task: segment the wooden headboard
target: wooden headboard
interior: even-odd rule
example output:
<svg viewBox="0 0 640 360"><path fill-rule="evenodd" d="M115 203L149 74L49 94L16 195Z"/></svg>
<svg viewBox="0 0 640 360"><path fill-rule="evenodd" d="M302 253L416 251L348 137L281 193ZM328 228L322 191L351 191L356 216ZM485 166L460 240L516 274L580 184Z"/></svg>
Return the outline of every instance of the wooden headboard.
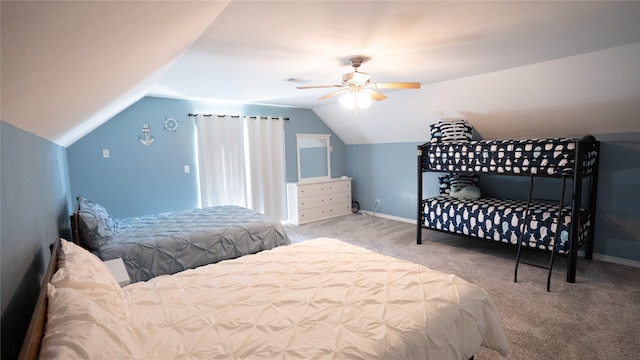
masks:
<svg viewBox="0 0 640 360"><path fill-rule="evenodd" d="M38 359L42 340L44 333L47 314L47 288L51 278L57 269L58 257L58 252L60 245L60 241L58 238L52 246L51 253L51 258L46 270L39 294L36 303L18 359L25 360Z"/></svg>
<svg viewBox="0 0 640 360"><path fill-rule="evenodd" d="M79 225L78 227L79 218L80 204L81 200L81 196L79 196L75 199L77 200L75 208L73 213L70 217L71 226L72 234L72 241L77 245L83 246L82 245L80 240Z"/></svg>

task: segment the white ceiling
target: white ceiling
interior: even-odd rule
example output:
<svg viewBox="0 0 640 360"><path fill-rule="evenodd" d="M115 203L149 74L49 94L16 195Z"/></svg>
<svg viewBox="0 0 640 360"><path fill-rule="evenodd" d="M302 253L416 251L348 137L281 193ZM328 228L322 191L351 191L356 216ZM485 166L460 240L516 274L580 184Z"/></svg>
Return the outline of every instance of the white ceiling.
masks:
<svg viewBox="0 0 640 360"><path fill-rule="evenodd" d="M426 85L558 59L633 43L640 42L640 2L596 1L461 1L328 1L90 2L10 2L2 1L2 120L66 146L145 95L289 106L313 109L341 138L349 139L348 131L359 132L358 139L346 142L368 142L367 125L339 126L345 119L345 110L336 105L337 99L317 100L331 89L297 90L298 85L331 85L340 83L342 74L351 70L347 60L357 54L368 58L360 70L372 74L372 82L417 81ZM387 104L401 104L407 113L412 111L407 99L415 100L420 90L385 90ZM403 140L393 132L398 123L378 130L375 142ZM361 116L376 117L374 111Z"/></svg>

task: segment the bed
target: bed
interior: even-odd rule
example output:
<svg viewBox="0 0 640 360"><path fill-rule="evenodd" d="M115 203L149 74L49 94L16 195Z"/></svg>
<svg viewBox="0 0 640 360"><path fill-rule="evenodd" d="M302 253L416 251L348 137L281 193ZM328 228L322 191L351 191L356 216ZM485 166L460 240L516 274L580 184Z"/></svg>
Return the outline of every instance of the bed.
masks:
<svg viewBox="0 0 640 360"><path fill-rule="evenodd" d="M43 359L105 358L204 359L470 359L482 346L493 349L503 356L508 355L509 347L495 303L483 289L456 276L431 270L423 266L385 256L335 239L319 238L148 280L120 288L101 261L82 248L61 239L60 268L43 287L49 302L44 335L40 344L30 344Z"/></svg>
<svg viewBox="0 0 640 360"><path fill-rule="evenodd" d="M423 221L422 226L425 228L492 240L517 245L522 233L522 220L526 215L530 225L522 238L523 246L544 250L554 250L561 254L568 254L570 250L570 239L572 214L570 206L563 206L561 212L557 243L554 236L557 222L557 205L543 202L531 202L527 208L527 202L508 199L482 198L476 200L458 199L448 196L438 196L426 199L422 201L423 215ZM588 211L582 210L580 214L580 225L577 238L577 246L582 246L587 241L592 220ZM528 214L524 213L528 208Z"/></svg>
<svg viewBox="0 0 640 360"><path fill-rule="evenodd" d="M92 200L78 197L77 205L71 219L75 242L91 251L103 260L121 258L132 282L145 281L159 275L172 274L180 271L285 245L290 245L290 241L280 221L243 207L235 206L220 206L189 210L168 212L146 216L123 218L111 218L104 207Z"/></svg>
<svg viewBox="0 0 640 360"><path fill-rule="evenodd" d="M585 258L592 259L598 174L599 142L592 136L588 135L581 138L554 138L487 140L471 140L470 125L461 121L444 124L440 123L432 125L432 138L430 142L418 146L418 191L417 244L422 243L422 228L493 240L519 246L518 255L522 246L562 254L568 256L566 282L575 282L578 249L585 244ZM525 201L475 196L453 195L449 181L457 180L472 188L477 185L479 175L505 175L529 177L529 198ZM440 177L440 196L423 199L423 172L437 172L446 174ZM552 199L541 200L533 198L534 178L539 185L540 178L557 179L546 183L551 191L562 194ZM446 141L440 128L445 125L450 127L465 126L457 131L467 135Z"/></svg>

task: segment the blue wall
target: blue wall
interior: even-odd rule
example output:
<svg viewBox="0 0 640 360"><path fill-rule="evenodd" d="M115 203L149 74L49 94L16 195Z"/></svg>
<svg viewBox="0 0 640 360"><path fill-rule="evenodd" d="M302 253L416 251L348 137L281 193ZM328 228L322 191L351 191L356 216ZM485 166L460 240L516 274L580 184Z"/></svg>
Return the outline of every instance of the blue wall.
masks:
<svg viewBox="0 0 640 360"><path fill-rule="evenodd" d="M74 196L80 195L95 200L106 208L113 217L123 217L155 213L173 210L194 208L198 206L197 181L197 165L195 154L195 122L187 116L192 111L188 102L179 100L171 101L155 98L144 98L116 116L67 148L69 163L71 189ZM153 144L146 146L138 140L146 123L150 128L150 133L154 138ZM180 124L176 132L170 132L164 129L163 121L171 116ZM103 158L103 149L108 149L110 158ZM183 169L186 164L190 167L190 173L186 174Z"/></svg>
<svg viewBox="0 0 640 360"><path fill-rule="evenodd" d="M597 219L596 224L594 252L610 256L640 261L640 133L622 133L618 134L600 134L595 137L601 141L601 152L597 204Z"/></svg>
<svg viewBox="0 0 640 360"><path fill-rule="evenodd" d="M640 165L640 133L620 133L616 134L593 134L601 143L601 150L594 249L595 254L635 261L640 261ZM391 143L393 144L347 145L347 163L348 175L354 178L353 197L360 205L361 209L372 211L375 200L380 198L381 204L375 211L384 214L409 219L415 222L417 211L417 180L416 147L419 143ZM526 199L528 187L528 179L524 177L503 177L481 177L480 186L485 196L498 196L516 199ZM436 196L438 192L437 173L424 173L424 197Z"/></svg>
<svg viewBox="0 0 640 360"><path fill-rule="evenodd" d="M49 245L59 237L70 238L69 217L70 199L66 150L46 140L24 131L4 122L0 122L1 144L0 151L1 155L0 206L1 220L0 253L1 275L2 335L2 359L16 358L21 346L35 303L45 269L50 257Z"/></svg>
<svg viewBox="0 0 640 360"><path fill-rule="evenodd" d="M160 212L195 208L199 206L196 146L195 118L187 115L191 113L272 116L281 116L290 118L285 123L285 160L287 181L297 181L296 133L331 134L332 156L332 176L338 177L346 174L346 146L311 110L281 107L250 105L233 105L150 97L145 97L75 143L68 147L69 169L72 194L93 199L104 206L112 216L118 218L156 213ZM149 125L154 141L150 146L142 145L138 139L145 124ZM163 124L166 118L173 118L178 121L179 127L174 133L165 130ZM110 158L103 158L103 149L109 149ZM189 165L190 173L184 173L184 165Z"/></svg>
<svg viewBox="0 0 640 360"><path fill-rule="evenodd" d="M352 198L359 203L361 210L373 211L375 201L380 198L380 206L375 208L376 212L409 219L417 219L417 146L421 143L387 143L387 144L347 145L347 162L348 176L353 178L353 191Z"/></svg>

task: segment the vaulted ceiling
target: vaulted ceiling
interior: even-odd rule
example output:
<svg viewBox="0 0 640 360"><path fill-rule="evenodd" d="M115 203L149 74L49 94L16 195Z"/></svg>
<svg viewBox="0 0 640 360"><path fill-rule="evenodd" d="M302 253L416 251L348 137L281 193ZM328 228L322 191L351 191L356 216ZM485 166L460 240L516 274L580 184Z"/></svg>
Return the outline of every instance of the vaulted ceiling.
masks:
<svg viewBox="0 0 640 360"><path fill-rule="evenodd" d="M407 137L396 133L399 123L376 121L376 117L389 117L391 108L411 113L422 111L418 104L427 96L428 85L549 61L640 42L640 2L594 1L577 2L541 1L486 2L482 1L140 1L131 2L110 1L2 1L0 10L2 37L1 92L2 120L64 146L68 145L146 95L307 108L312 109L348 143L403 141ZM340 84L342 74L352 71L347 59L354 56L365 56L361 71L371 74L373 82L416 81L424 84L421 90L381 90L389 98L379 103L378 111L362 111L361 116L371 122L342 126L354 116L338 105L337 98L317 100L333 89L298 90L295 86ZM382 124L370 130L371 123Z"/></svg>

